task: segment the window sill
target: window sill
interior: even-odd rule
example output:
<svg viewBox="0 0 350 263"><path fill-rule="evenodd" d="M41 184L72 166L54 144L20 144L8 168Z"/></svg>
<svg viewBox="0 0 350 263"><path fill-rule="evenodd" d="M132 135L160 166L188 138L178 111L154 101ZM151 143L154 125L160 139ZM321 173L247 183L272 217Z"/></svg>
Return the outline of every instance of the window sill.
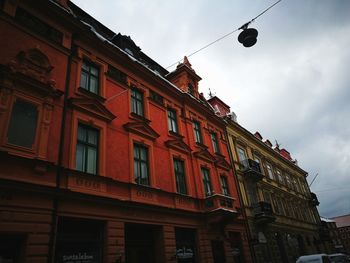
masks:
<svg viewBox="0 0 350 263"><path fill-rule="evenodd" d="M225 157L221 152L220 152L214 152L215 156L220 157L226 158Z"/></svg>
<svg viewBox="0 0 350 263"><path fill-rule="evenodd" d="M196 146L197 146L203 149L208 149L208 146L204 145L203 143L197 142L196 141Z"/></svg>
<svg viewBox="0 0 350 263"><path fill-rule="evenodd" d="M169 136L171 136L182 139L185 137L183 136L179 133L171 131L168 131Z"/></svg>
<svg viewBox="0 0 350 263"><path fill-rule="evenodd" d="M0 147L0 150L6 152L11 155L14 155L27 158L33 158L36 156L36 152L37 153L35 148L28 148L11 144L7 143Z"/></svg>
<svg viewBox="0 0 350 263"><path fill-rule="evenodd" d="M133 112L131 112L130 115L131 118L134 119L140 120L145 122L149 124L149 123L152 121L148 119L143 116L137 114Z"/></svg>
<svg viewBox="0 0 350 263"><path fill-rule="evenodd" d="M103 97L99 95L89 91L81 87L78 87L78 92L86 96L91 97L98 100L99 101L103 103L107 100Z"/></svg>

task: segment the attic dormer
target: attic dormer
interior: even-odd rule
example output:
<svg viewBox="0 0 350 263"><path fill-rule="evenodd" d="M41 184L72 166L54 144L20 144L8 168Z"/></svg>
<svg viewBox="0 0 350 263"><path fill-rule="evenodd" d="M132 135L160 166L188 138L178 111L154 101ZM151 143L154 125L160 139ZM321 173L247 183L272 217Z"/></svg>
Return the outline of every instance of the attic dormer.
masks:
<svg viewBox="0 0 350 263"><path fill-rule="evenodd" d="M230 112L230 107L226 104L219 98L216 96L210 96L212 97L208 99L208 102L212 105L214 109L216 114L221 117L223 117L227 116Z"/></svg>
<svg viewBox="0 0 350 263"><path fill-rule="evenodd" d="M189 61L187 57L185 55L183 62L178 65L175 71L170 72L166 77L171 82L183 91L188 93L192 95L197 98L199 98L198 85L198 83L201 79L192 68L192 66Z"/></svg>

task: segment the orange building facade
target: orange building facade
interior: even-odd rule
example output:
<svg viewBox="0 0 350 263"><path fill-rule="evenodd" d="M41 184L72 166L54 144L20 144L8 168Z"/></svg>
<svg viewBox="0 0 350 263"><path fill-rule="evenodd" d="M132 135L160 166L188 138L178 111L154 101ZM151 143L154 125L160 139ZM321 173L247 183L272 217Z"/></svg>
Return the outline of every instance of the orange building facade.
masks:
<svg viewBox="0 0 350 263"><path fill-rule="evenodd" d="M2 37L0 59L0 259L10 262L236 262L251 262L246 231L229 154L224 122L198 91L198 83L201 79L192 68L187 58L172 72L168 72L145 54L129 37L114 33L72 3L64 1L41 1L0 1L0 31Z"/></svg>

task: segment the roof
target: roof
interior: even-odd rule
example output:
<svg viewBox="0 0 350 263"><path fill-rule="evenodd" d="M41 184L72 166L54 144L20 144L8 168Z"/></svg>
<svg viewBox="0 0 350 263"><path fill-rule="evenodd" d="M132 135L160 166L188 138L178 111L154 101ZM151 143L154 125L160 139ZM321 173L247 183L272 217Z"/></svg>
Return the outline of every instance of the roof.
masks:
<svg viewBox="0 0 350 263"><path fill-rule="evenodd" d="M230 106L225 103L219 98L216 96L214 96L208 99L209 102L215 100L219 101L221 104L230 109Z"/></svg>
<svg viewBox="0 0 350 263"><path fill-rule="evenodd" d="M334 220L322 217L320 217L321 219L321 221L323 221L327 223L334 223L335 221Z"/></svg>
<svg viewBox="0 0 350 263"><path fill-rule="evenodd" d="M335 221L338 228L341 227L350 226L350 214L346 215L330 218Z"/></svg>

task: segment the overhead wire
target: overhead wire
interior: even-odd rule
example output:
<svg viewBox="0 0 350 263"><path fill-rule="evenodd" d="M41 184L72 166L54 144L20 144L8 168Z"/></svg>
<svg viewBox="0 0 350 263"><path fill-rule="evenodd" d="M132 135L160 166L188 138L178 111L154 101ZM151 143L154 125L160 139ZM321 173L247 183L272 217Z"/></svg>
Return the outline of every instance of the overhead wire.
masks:
<svg viewBox="0 0 350 263"><path fill-rule="evenodd" d="M188 58L207 48L212 45L225 38L238 31L239 30L247 28L249 24L253 22L259 17L265 13L276 5L283 0L279 0L267 8L262 12L248 22L244 24L240 27L228 33L204 46L188 55L187 56ZM180 60L175 62L166 68L166 69L170 68L175 65L181 62L182 60L182 59Z"/></svg>

